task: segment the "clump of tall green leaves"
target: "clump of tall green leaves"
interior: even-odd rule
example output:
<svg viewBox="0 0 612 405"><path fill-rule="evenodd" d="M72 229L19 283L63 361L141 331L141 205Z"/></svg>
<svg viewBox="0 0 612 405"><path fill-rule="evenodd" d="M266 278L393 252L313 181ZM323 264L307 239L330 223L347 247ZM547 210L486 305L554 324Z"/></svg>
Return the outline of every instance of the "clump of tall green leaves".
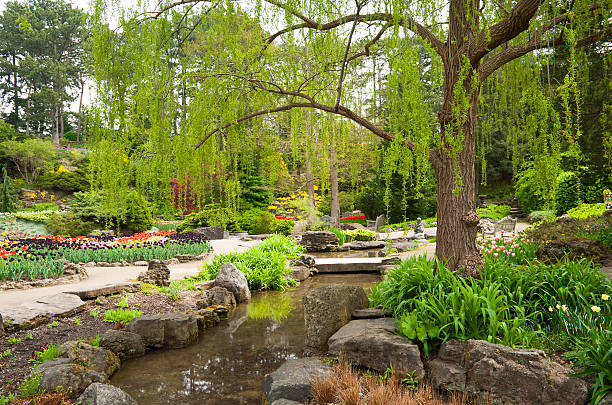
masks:
<svg viewBox="0 0 612 405"><path fill-rule="evenodd" d="M296 258L303 252L303 248L287 237L277 234L265 240L258 246L241 253L230 253L217 256L212 263L203 265L203 278L208 279L214 279L223 263L229 262L233 264L244 273L251 290L265 289L280 290L296 285L296 280L290 277L290 271L287 264L288 259Z"/></svg>

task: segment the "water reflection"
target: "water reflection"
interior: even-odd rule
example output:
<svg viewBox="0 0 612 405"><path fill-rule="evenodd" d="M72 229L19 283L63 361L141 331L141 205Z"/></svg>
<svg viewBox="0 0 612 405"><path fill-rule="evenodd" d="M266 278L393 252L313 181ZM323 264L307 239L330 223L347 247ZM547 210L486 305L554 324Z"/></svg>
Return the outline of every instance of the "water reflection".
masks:
<svg viewBox="0 0 612 405"><path fill-rule="evenodd" d="M277 369L286 359L301 357L305 342L305 333L301 302L302 295L310 288L337 282L367 286L379 280L376 274L352 274L348 275L322 275L306 281L294 290L286 293L270 292L254 294L251 304L238 307L230 320L205 332L198 343L185 349L153 352L139 359L127 361L112 379L111 383L129 392L140 404L262 404L264 375Z"/></svg>

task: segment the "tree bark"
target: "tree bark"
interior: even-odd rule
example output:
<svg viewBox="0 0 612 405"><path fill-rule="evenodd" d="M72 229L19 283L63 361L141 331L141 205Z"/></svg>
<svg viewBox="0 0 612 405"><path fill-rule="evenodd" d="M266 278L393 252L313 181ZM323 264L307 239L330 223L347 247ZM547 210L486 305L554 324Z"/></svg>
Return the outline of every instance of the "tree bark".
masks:
<svg viewBox="0 0 612 405"><path fill-rule="evenodd" d="M53 136L53 141L56 147L60 146L59 145L59 107L57 104L55 107L54 119L54 123Z"/></svg>
<svg viewBox="0 0 612 405"><path fill-rule="evenodd" d="M436 256L445 262L450 269L466 276L479 277L481 268L484 261L476 244L477 228L479 220L476 210L475 193L475 128L479 89L470 96L470 107L465 121L462 126L464 139L461 151L458 153L456 166L448 150L444 149L437 149L431 152L431 159L437 179L437 233ZM443 140L445 127L449 122L445 114L440 113L440 123ZM457 174L454 167L458 167L461 184L458 193L455 192Z"/></svg>
<svg viewBox="0 0 612 405"><path fill-rule="evenodd" d="M340 221L340 212L338 192L337 162L336 154L337 155L336 147L335 145L331 147L330 156L330 183L331 205L331 222L334 227L339 227Z"/></svg>

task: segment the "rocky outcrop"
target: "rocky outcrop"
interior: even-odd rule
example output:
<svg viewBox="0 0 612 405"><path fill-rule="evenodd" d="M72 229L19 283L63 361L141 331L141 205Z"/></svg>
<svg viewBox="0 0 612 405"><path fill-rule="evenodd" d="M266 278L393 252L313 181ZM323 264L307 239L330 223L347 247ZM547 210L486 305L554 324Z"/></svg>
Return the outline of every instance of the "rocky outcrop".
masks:
<svg viewBox="0 0 612 405"><path fill-rule="evenodd" d="M100 343L100 347L111 351L117 355L121 361L142 356L145 354L145 346L140 335L123 330L108 330L101 336Z"/></svg>
<svg viewBox="0 0 612 405"><path fill-rule="evenodd" d="M317 358L304 358L302 359L294 359L286 361L280 368L270 374L266 375L264 385L264 393L268 404L276 403L282 399L291 401L295 401L300 404L304 403L312 398L312 389L311 384L314 379L325 379L331 375L331 367Z"/></svg>
<svg viewBox="0 0 612 405"><path fill-rule="evenodd" d="M336 250L343 251L356 250L379 249L384 248L387 242L384 241L354 241L345 243Z"/></svg>
<svg viewBox="0 0 612 405"><path fill-rule="evenodd" d="M369 368L383 373L391 366L399 376L413 375L421 380L425 374L418 347L409 340L394 333L396 329L396 321L392 318L381 318L377 319L369 319L355 320L350 322L335 333L329 340L329 353L336 356L342 355L347 360L353 364Z"/></svg>
<svg viewBox="0 0 612 405"><path fill-rule="evenodd" d="M334 233L327 231L306 231L302 236L300 244L305 248L307 252L311 252L332 251L338 249L338 237Z"/></svg>
<svg viewBox="0 0 612 405"><path fill-rule="evenodd" d="M135 318L128 324L127 331L135 333L140 335L146 347L155 348L179 348L184 347L196 341L198 336L198 325L196 317L191 314L177 313L169 313L167 314L145 315Z"/></svg>
<svg viewBox="0 0 612 405"><path fill-rule="evenodd" d="M305 280L309 278L311 274L312 268L304 266L293 266L289 267L291 273L291 277L300 282Z"/></svg>
<svg viewBox="0 0 612 405"><path fill-rule="evenodd" d="M332 284L318 288L314 288L305 293L302 299L306 332L306 341L307 351L323 353L327 351L327 342L330 337L343 326L351 320L353 311L357 309L361 309L366 307L368 303L367 297L362 287L339 284Z"/></svg>
<svg viewBox="0 0 612 405"><path fill-rule="evenodd" d="M193 232L196 234L203 235L209 240L215 240L224 239L225 231L224 227L220 226L214 226L210 227L206 227L194 229Z"/></svg>
<svg viewBox="0 0 612 405"><path fill-rule="evenodd" d="M142 273L138 276L138 281L157 285L158 286L169 286L170 284L169 278L170 272L167 266L164 262L160 260L155 259L148 262L148 270Z"/></svg>
<svg viewBox="0 0 612 405"><path fill-rule="evenodd" d="M199 332L212 327L216 325L221 321L217 313L212 309L203 309L196 312L194 316L195 316L197 323Z"/></svg>
<svg viewBox="0 0 612 405"><path fill-rule="evenodd" d="M67 363L48 368L42 373L39 386L39 392L54 391L59 387L68 392L71 399L78 398L89 385L96 382L103 383L108 380L105 374L92 370L82 366L71 363Z"/></svg>
<svg viewBox="0 0 612 405"><path fill-rule="evenodd" d="M469 395L480 395L484 393L490 393L493 405L534 405L538 404L561 405L585 404L588 397L588 384L583 380L572 377L572 370L547 358L543 351L532 349L516 349L484 341L472 340L465 341L451 340L441 346L438 358L430 362L430 378L435 388L450 392L463 392Z"/></svg>
<svg viewBox="0 0 612 405"><path fill-rule="evenodd" d="M536 252L536 256L541 259L560 259L568 254L573 256L588 257L592 258L596 257L600 258L605 257L609 254L609 249L608 251L598 239L564 239L562 240L549 241L539 246Z"/></svg>
<svg viewBox="0 0 612 405"><path fill-rule="evenodd" d="M223 263L220 268L215 280L214 287L221 287L233 293L237 303L247 302L251 299L251 295L245 275L231 263Z"/></svg>
<svg viewBox="0 0 612 405"><path fill-rule="evenodd" d="M63 273L66 275L81 275L86 277L87 276L87 272L84 266L83 265L69 262L68 263L64 263L63 268Z"/></svg>
<svg viewBox="0 0 612 405"><path fill-rule="evenodd" d="M236 305L236 301L235 296L233 293L222 287L217 286L202 292L201 299L196 302L197 307L202 309L211 307L215 306L221 306L225 307L229 310L235 309Z"/></svg>
<svg viewBox="0 0 612 405"><path fill-rule="evenodd" d="M76 405L139 405L130 395L118 388L111 385L99 383L91 383L76 401Z"/></svg>
<svg viewBox="0 0 612 405"><path fill-rule="evenodd" d="M120 368L120 360L112 351L99 347L94 346L78 341L68 341L61 345L61 350L62 356L67 358L73 363L81 365L89 369L102 373L107 377L109 377Z"/></svg>

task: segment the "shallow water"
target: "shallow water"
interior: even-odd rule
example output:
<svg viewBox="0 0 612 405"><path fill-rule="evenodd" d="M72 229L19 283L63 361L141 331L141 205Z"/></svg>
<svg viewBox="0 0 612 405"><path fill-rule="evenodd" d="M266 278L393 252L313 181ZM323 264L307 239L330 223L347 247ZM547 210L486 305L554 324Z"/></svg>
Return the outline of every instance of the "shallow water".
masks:
<svg viewBox="0 0 612 405"><path fill-rule="evenodd" d="M110 382L129 393L141 404L228 404L262 404L264 375L275 370L287 359L301 357L305 344L305 332L301 301L302 296L308 289L333 283L355 284L367 287L380 280L379 276L374 274L331 274L317 276L301 283L299 287L287 293L272 292L256 293L249 304L240 305L235 311L232 318L204 332L198 343L183 349L152 352L141 358L127 361L113 377Z"/></svg>

